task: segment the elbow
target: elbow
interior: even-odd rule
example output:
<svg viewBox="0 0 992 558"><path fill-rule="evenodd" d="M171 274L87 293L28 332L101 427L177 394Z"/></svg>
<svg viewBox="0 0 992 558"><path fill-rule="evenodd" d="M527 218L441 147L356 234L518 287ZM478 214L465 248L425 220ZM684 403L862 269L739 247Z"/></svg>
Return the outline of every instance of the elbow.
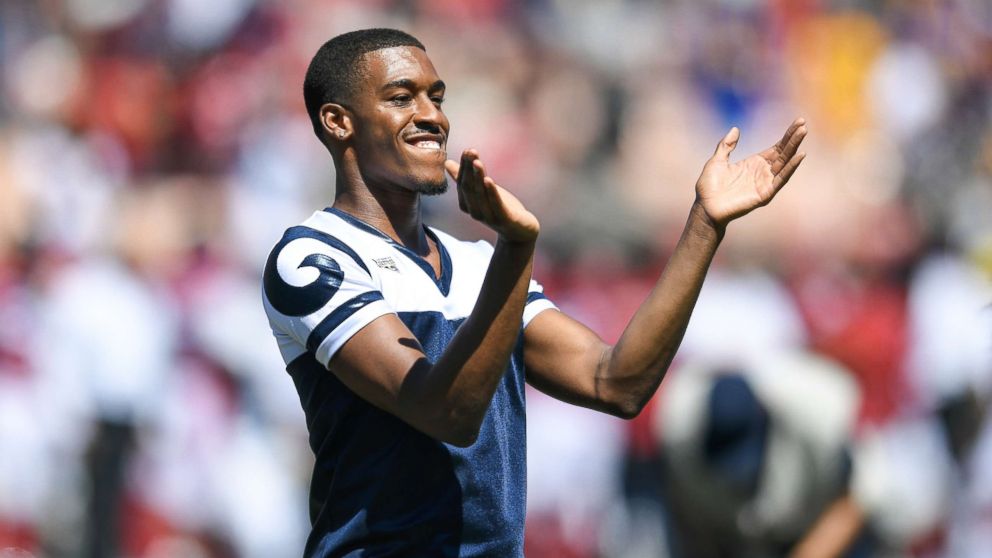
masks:
<svg viewBox="0 0 992 558"><path fill-rule="evenodd" d="M644 408L645 404L635 401L622 399L606 400L601 398L587 405L590 408L621 419L628 420L636 418Z"/></svg>
<svg viewBox="0 0 992 558"><path fill-rule="evenodd" d="M478 438L479 430L474 431L458 432L447 434L441 441L460 448L466 448L472 446Z"/></svg>
<svg viewBox="0 0 992 558"><path fill-rule="evenodd" d="M624 402L615 406L614 410L611 414L625 420L631 420L639 416L645 405L643 403L633 402Z"/></svg>
<svg viewBox="0 0 992 558"><path fill-rule="evenodd" d="M625 420L631 420L639 416L648 402L649 398L642 398L625 395L620 395L609 402L606 412L612 415Z"/></svg>
<svg viewBox="0 0 992 558"><path fill-rule="evenodd" d="M663 377L640 374L634 377L633 381L614 383L606 389L601 389L599 394L601 401L605 399L605 412L625 420L631 420L639 416L648 404L656 392Z"/></svg>
<svg viewBox="0 0 992 558"><path fill-rule="evenodd" d="M643 395L643 390L639 386L628 383L606 382L598 382L590 394L589 407L604 413L626 420L634 419L640 414L650 398Z"/></svg>
<svg viewBox="0 0 992 558"><path fill-rule="evenodd" d="M469 447L477 441L481 428L481 421L474 424L464 421L454 421L449 419L426 422L409 421L408 424L425 435L439 442L462 448Z"/></svg>
<svg viewBox="0 0 992 558"><path fill-rule="evenodd" d="M457 447L464 448L471 446L477 441L480 433L484 415L477 416L466 416L456 412L445 413L434 433L434 437L440 441Z"/></svg>

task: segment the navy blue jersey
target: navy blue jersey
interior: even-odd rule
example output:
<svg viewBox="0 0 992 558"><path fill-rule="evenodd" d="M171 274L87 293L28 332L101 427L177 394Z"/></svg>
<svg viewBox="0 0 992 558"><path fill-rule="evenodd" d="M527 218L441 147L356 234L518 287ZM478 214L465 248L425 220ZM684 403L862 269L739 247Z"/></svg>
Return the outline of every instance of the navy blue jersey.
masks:
<svg viewBox="0 0 992 558"><path fill-rule="evenodd" d="M539 312L554 307L532 280L516 348L490 405L475 444L463 449L435 440L362 399L340 382L326 366L336 352L352 335L377 317L393 312L412 330L431 361L437 360L476 302L493 250L487 242L465 243L432 228L426 229L441 253L441 275L438 279L427 262L376 229L340 211L331 208L311 215L301 226L290 228L272 251L263 275L263 299L272 329L301 399L316 460L311 486L311 517L313 528L306 547L306 557L359 556L522 556L526 495L524 374L522 348L522 329Z"/></svg>

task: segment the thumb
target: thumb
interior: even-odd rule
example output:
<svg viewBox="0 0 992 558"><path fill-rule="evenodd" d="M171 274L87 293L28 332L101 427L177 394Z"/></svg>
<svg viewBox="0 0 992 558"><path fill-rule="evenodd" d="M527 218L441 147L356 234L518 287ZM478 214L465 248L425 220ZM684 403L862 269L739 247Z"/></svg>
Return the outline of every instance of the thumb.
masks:
<svg viewBox="0 0 992 558"><path fill-rule="evenodd" d="M459 169L460 167L458 163L450 159L445 161L444 166L446 170L453 180L457 181Z"/></svg>
<svg viewBox="0 0 992 558"><path fill-rule="evenodd" d="M735 148L738 142L740 134L738 127L732 127L728 133L721 139L717 146L713 157L718 160L725 161L729 160L729 155Z"/></svg>

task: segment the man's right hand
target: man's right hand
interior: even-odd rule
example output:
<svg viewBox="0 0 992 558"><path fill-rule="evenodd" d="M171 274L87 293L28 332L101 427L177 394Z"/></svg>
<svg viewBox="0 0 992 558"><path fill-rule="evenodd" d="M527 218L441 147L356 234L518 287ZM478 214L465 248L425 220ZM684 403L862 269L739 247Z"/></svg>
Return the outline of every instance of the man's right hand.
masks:
<svg viewBox="0 0 992 558"><path fill-rule="evenodd" d="M447 160L444 166L456 183L460 209L497 232L502 240L515 243L536 241L540 231L539 221L513 194L496 184L494 180L486 174L485 168L476 150L470 149L463 152L460 164L452 160Z"/></svg>

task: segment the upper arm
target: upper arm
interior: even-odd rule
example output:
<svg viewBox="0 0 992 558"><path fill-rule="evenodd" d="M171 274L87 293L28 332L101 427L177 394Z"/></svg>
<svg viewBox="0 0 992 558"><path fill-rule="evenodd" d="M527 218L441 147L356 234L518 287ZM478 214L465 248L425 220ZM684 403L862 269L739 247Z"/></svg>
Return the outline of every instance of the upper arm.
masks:
<svg viewBox="0 0 992 558"><path fill-rule="evenodd" d="M545 393L566 402L614 414L616 411L609 402L606 383L602 381L602 372L611 348L597 334L576 320L561 312L540 312L528 324L524 333L524 357L528 383Z"/></svg>
<svg viewBox="0 0 992 558"><path fill-rule="evenodd" d="M264 305L286 363L305 353L310 353L359 396L424 431L424 421L414 414L418 406L404 405L404 384L410 374L430 365L416 339L383 298L377 281L360 257L344 243L330 235L305 227L292 227L274 249L267 262L263 276Z"/></svg>
<svg viewBox="0 0 992 558"><path fill-rule="evenodd" d="M439 410L419 405L418 378L430 371L431 364L417 339L402 321L394 314L388 314L379 317L350 337L336 353L327 366L346 386L371 404L395 415L409 424L435 437L440 437L435 412Z"/></svg>

